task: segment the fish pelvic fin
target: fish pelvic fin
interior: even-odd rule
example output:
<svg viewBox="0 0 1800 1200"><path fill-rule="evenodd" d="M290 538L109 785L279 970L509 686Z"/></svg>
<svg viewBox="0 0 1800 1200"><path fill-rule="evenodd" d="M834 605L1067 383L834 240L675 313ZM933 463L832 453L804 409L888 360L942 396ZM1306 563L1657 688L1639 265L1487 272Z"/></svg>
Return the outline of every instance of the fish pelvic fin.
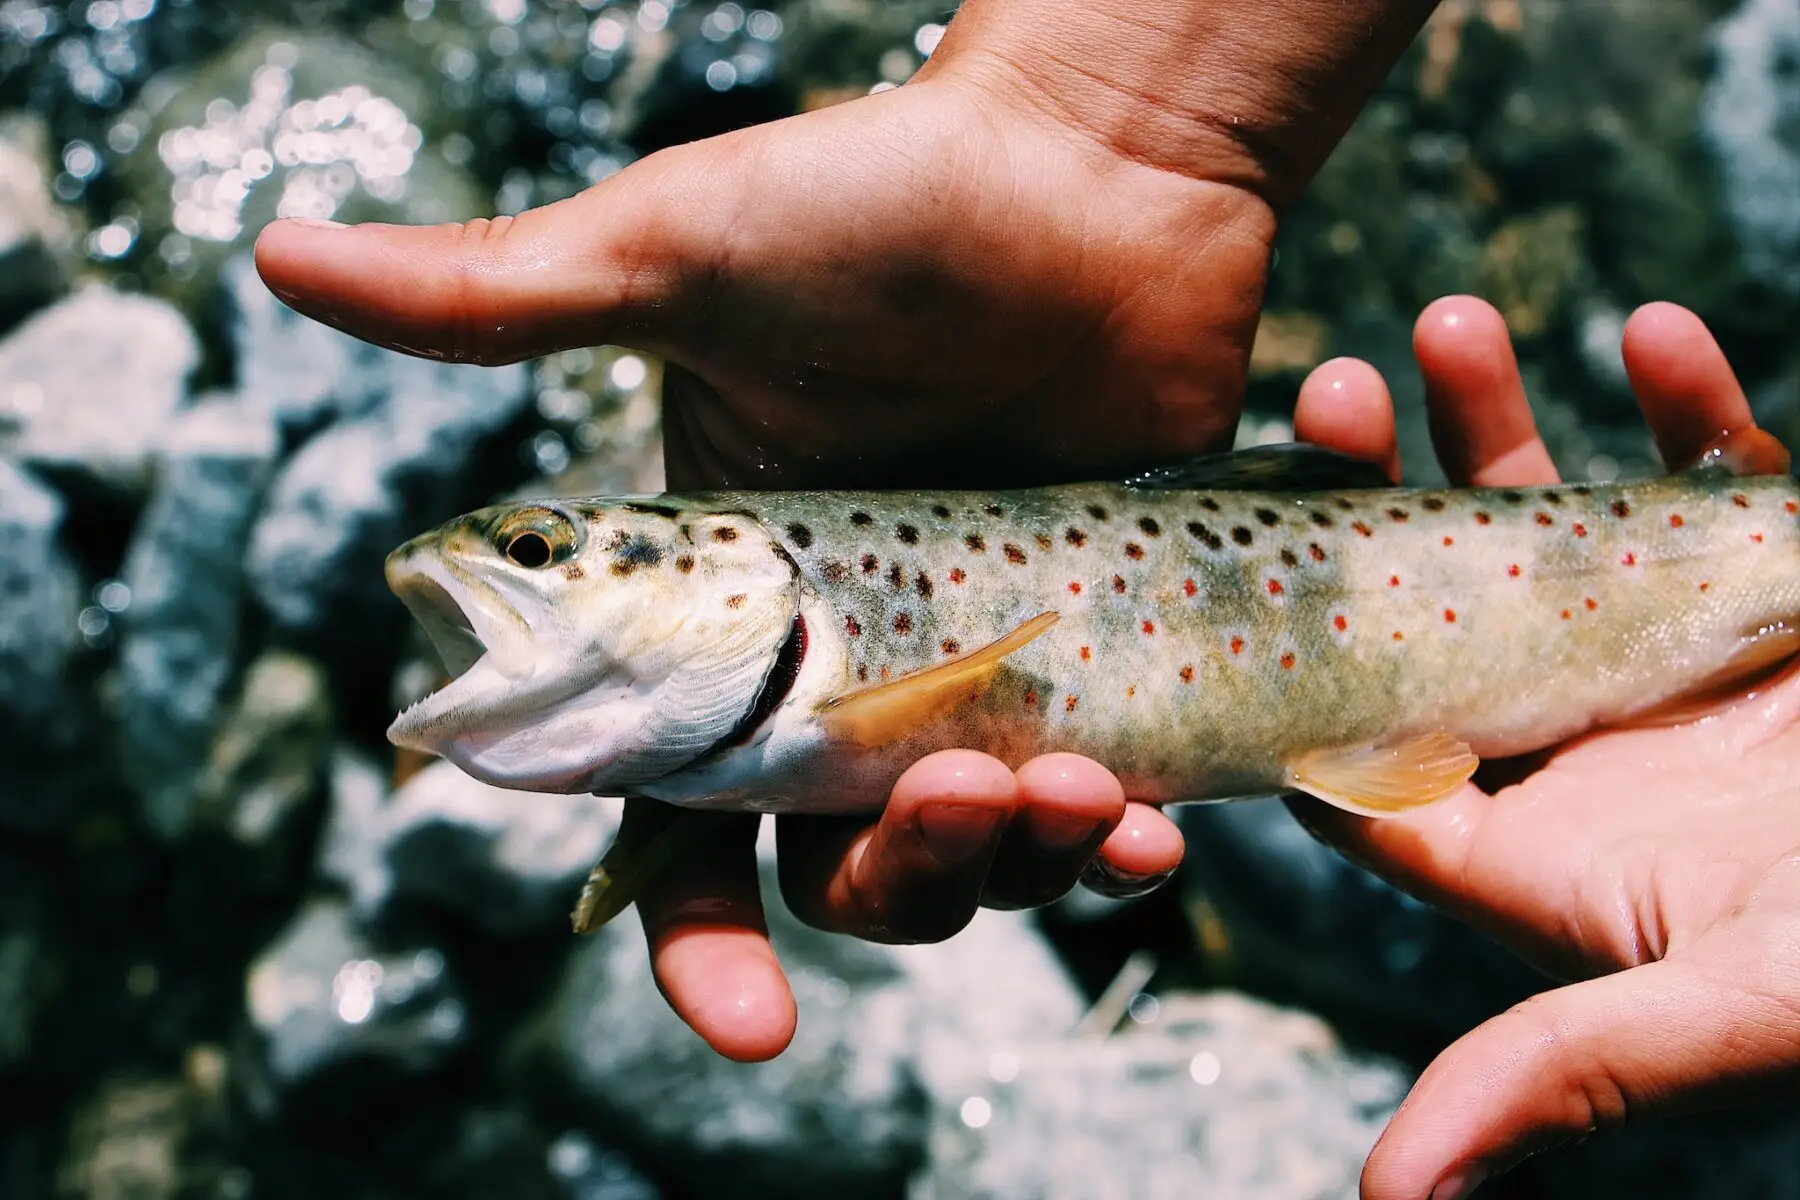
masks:
<svg viewBox="0 0 1800 1200"><path fill-rule="evenodd" d="M677 859L741 814L717 811L684 809L656 801L628 803L613 843L590 872L571 915L572 930L578 935L593 934L626 909Z"/></svg>
<svg viewBox="0 0 1800 1200"><path fill-rule="evenodd" d="M1471 778L1480 761L1465 743L1447 734L1435 732L1371 744L1313 750L1300 754L1287 767L1287 785L1354 814L1378 818L1395 816L1443 800Z"/></svg>
<svg viewBox="0 0 1800 1200"><path fill-rule="evenodd" d="M1054 611L1038 614L995 641L959 657L887 682L831 699L822 707L820 719L828 734L867 749L883 746L981 696L997 672L1003 659L1049 630L1061 617Z"/></svg>

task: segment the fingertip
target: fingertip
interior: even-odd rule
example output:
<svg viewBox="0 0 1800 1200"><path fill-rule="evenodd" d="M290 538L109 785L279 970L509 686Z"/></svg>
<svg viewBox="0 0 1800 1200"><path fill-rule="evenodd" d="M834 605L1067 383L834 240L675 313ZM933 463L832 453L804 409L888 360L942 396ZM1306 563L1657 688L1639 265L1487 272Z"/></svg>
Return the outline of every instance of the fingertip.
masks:
<svg viewBox="0 0 1800 1200"><path fill-rule="evenodd" d="M937 752L919 760L906 770L895 783L889 803L889 811L916 809L921 806L940 803L998 808L1010 812L1016 803L1018 787L1014 772L996 758L976 751L954 749Z"/></svg>
<svg viewBox="0 0 1800 1200"><path fill-rule="evenodd" d="M1345 356L1323 362L1305 378L1296 400L1294 423L1296 439L1382 466L1391 479L1399 478L1399 463L1392 401L1385 381L1377 369L1361 359Z"/></svg>
<svg viewBox="0 0 1800 1200"><path fill-rule="evenodd" d="M1123 787L1111 771L1097 762L1074 753L1054 752L1028 761L1015 772L1019 806L1023 809L1049 808L1103 822L1116 822L1124 816L1126 804Z"/></svg>
<svg viewBox="0 0 1800 1200"><path fill-rule="evenodd" d="M1436 349L1440 344L1437 339L1445 334L1460 337L1471 333L1484 338L1508 336L1504 319L1493 305L1477 296L1458 294L1439 298L1425 306L1414 325L1414 351Z"/></svg>
<svg viewBox="0 0 1800 1200"><path fill-rule="evenodd" d="M1100 855L1117 873L1139 878L1166 876L1179 867L1185 852L1185 839L1178 825L1160 810L1149 805L1134 803L1129 805L1119 825L1101 846Z"/></svg>
<svg viewBox="0 0 1800 1200"><path fill-rule="evenodd" d="M655 951L655 974L673 1009L698 1035L723 1056L741 1062L764 1062L784 1052L797 1030L797 1010L793 994L769 941L748 929L696 928L670 934Z"/></svg>

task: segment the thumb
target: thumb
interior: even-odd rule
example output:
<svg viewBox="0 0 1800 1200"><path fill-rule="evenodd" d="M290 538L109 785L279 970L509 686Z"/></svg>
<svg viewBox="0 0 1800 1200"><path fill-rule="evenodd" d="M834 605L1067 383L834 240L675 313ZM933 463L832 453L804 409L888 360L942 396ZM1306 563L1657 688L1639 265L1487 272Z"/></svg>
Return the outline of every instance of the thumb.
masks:
<svg viewBox="0 0 1800 1200"><path fill-rule="evenodd" d="M577 346L618 343L658 350L660 314L685 311L681 291L710 274L706 259L716 245L717 208L696 181L692 153L665 152L642 161L574 197L517 215L424 227L283 220L264 228L255 247L256 265L270 290L293 309L360 338L422 357L495 365Z"/></svg>
<svg viewBox="0 0 1800 1200"><path fill-rule="evenodd" d="M1738 1095L1794 1065L1800 1014L1774 998L1771 990L1732 987L1678 960L1664 960L1537 996L1481 1024L1442 1053L1422 1075L1373 1151L1362 1175L1361 1200L1455 1200L1532 1152L1636 1119Z"/></svg>

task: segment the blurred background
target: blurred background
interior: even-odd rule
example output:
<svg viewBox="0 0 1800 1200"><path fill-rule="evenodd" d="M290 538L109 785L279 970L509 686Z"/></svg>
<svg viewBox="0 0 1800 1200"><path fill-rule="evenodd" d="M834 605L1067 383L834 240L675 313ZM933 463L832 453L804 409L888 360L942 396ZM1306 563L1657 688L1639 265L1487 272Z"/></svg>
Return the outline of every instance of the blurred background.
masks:
<svg viewBox="0 0 1800 1200"><path fill-rule="evenodd" d="M617 815L608 800L518 797L391 753L381 733L394 707L430 684L432 669L380 579L384 552L428 524L510 493L658 488L658 364L605 347L494 370L436 365L375 350L295 318L261 288L245 252L275 214L420 222L516 211L570 194L657 148L900 84L932 50L952 10L918 0L307 0L0 0L0 1196L156 1200L298 1196L647 1200L652 1197L1349 1197L1371 1141L1432 1052L1545 982L1474 934L1413 904L1310 842L1272 801L1187 811L1191 861L1159 894L1124 905L1078 895L1040 914L987 914L949 945L896 950L818 935L771 914L800 997L801 1033L787 1056L756 1068L719 1061L670 1015L650 980L635 919L576 942L565 913ZM1657 470L1619 364L1621 321L1641 301L1672 298L1699 310L1723 341L1765 424L1800 442L1800 6L1793 0L1447 0L1286 224L1259 340L1243 441L1279 440L1298 380L1325 356L1362 354L1395 380L1409 469L1431 479L1408 329L1425 302L1464 289L1498 303L1515 333L1540 421L1565 474L1598 478ZM1491 1191L1517 1197L1800 1197L1800 1115L1770 1112L1644 1128L1537 1158Z"/></svg>

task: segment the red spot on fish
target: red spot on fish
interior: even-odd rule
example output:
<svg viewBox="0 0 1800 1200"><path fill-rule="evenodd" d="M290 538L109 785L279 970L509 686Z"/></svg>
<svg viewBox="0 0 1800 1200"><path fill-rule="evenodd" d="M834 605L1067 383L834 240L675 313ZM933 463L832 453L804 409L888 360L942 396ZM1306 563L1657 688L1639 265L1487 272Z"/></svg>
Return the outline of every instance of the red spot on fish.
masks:
<svg viewBox="0 0 1800 1200"><path fill-rule="evenodd" d="M958 653L960 648L958 642L953 639L945 639L941 644L940 648L943 653L947 655L954 655Z"/></svg>
<svg viewBox="0 0 1800 1200"><path fill-rule="evenodd" d="M1334 617L1333 624L1337 631L1342 632L1347 631L1347 619L1344 615L1340 614Z"/></svg>
<svg viewBox="0 0 1800 1200"><path fill-rule="evenodd" d="M1508 568L1508 573L1509 577L1519 577L1522 572L1519 564L1511 564Z"/></svg>
<svg viewBox="0 0 1800 1200"><path fill-rule="evenodd" d="M846 616L846 629L848 636L855 637L861 636L862 632L862 628L860 624L854 616Z"/></svg>
<svg viewBox="0 0 1800 1200"><path fill-rule="evenodd" d="M1352 523L1352 528L1361 536L1366 538L1372 536L1372 529L1364 522L1359 520Z"/></svg>
<svg viewBox="0 0 1800 1200"><path fill-rule="evenodd" d="M1179 672L1179 678L1184 684L1188 684L1192 683L1194 676L1194 668L1190 665L1184 665Z"/></svg>
<svg viewBox="0 0 1800 1200"><path fill-rule="evenodd" d="M1141 546L1136 543L1128 542L1124 548L1126 556L1134 561L1143 559L1144 552Z"/></svg>
<svg viewBox="0 0 1800 1200"><path fill-rule="evenodd" d="M1567 621L1572 619L1572 611L1566 608L1561 611L1561 619Z"/></svg>
<svg viewBox="0 0 1800 1200"><path fill-rule="evenodd" d="M1126 582L1122 576L1115 575L1112 579L1112 586L1115 593L1122 595L1126 592Z"/></svg>
<svg viewBox="0 0 1800 1200"><path fill-rule="evenodd" d="M1404 636L1401 631L1395 630L1392 635L1392 640L1396 642L1400 642L1404 640Z"/></svg>
<svg viewBox="0 0 1800 1200"><path fill-rule="evenodd" d="M1573 525L1573 531L1576 537L1583 538L1587 537L1587 530L1584 524L1578 522Z"/></svg>
<svg viewBox="0 0 1800 1200"><path fill-rule="evenodd" d="M1400 577L1396 575L1391 575L1388 581L1388 586L1392 588L1398 588L1401 583Z"/></svg>
<svg viewBox="0 0 1800 1200"><path fill-rule="evenodd" d="M1317 542L1309 544L1309 553L1313 560L1321 563L1325 561L1327 557L1326 553Z"/></svg>
<svg viewBox="0 0 1800 1200"><path fill-rule="evenodd" d="M1785 509L1788 514L1793 515L1800 513L1800 503L1793 500L1789 500L1785 502Z"/></svg>
<svg viewBox="0 0 1800 1200"><path fill-rule="evenodd" d="M1588 611L1593 611L1597 610L1598 605L1596 600L1590 596L1584 599L1584 605Z"/></svg>
<svg viewBox="0 0 1800 1200"><path fill-rule="evenodd" d="M1141 627L1144 634L1152 637L1155 633L1155 626L1153 622L1149 620L1144 620Z"/></svg>
<svg viewBox="0 0 1800 1200"><path fill-rule="evenodd" d="M1750 503L1747 497L1741 493L1733 494L1732 500L1735 506L1742 508L1750 508Z"/></svg>
<svg viewBox="0 0 1800 1200"><path fill-rule="evenodd" d="M890 667L884 665L879 670L879 677L884 683L890 679Z"/></svg>
<svg viewBox="0 0 1800 1200"><path fill-rule="evenodd" d="M1083 662L1091 660L1091 648L1087 646L1080 647L1079 656Z"/></svg>
<svg viewBox="0 0 1800 1200"><path fill-rule="evenodd" d="M904 636L910 633L912 629L912 619L909 613L900 612L893 619L893 629L896 634Z"/></svg>
<svg viewBox="0 0 1800 1200"><path fill-rule="evenodd" d="M1446 608L1443 613L1444 619L1446 623L1455 623L1457 620L1457 613L1452 609Z"/></svg>
<svg viewBox="0 0 1800 1200"><path fill-rule="evenodd" d="M1672 528L1680 528L1684 526L1685 522L1683 517L1679 514L1671 514L1669 518L1669 523Z"/></svg>
<svg viewBox="0 0 1800 1200"><path fill-rule="evenodd" d="M1038 697L1035 691L1028 690L1024 695L1023 702L1026 707L1035 707L1038 702Z"/></svg>
<svg viewBox="0 0 1800 1200"><path fill-rule="evenodd" d="M1539 511L1535 513L1536 523L1541 526L1546 527L1553 525L1553 518L1548 512Z"/></svg>
<svg viewBox="0 0 1800 1200"><path fill-rule="evenodd" d="M1295 653L1289 652L1283 654L1280 659L1280 665L1285 669L1291 670L1295 666L1296 660Z"/></svg>
<svg viewBox="0 0 1800 1200"><path fill-rule="evenodd" d="M1631 567L1637 565L1637 559L1634 552L1627 552L1621 560L1622 564L1627 567Z"/></svg>
<svg viewBox="0 0 1800 1200"><path fill-rule="evenodd" d="M1760 544L1764 542L1764 535L1759 532L1750 534L1750 539L1753 543Z"/></svg>
<svg viewBox="0 0 1800 1200"><path fill-rule="evenodd" d="M1284 588L1280 581L1275 579L1269 579L1266 584L1267 591L1272 596L1278 596L1284 593Z"/></svg>
<svg viewBox="0 0 1800 1200"><path fill-rule="evenodd" d="M966 579L966 573L961 567L951 569L948 575L949 581L954 584L962 584Z"/></svg>
<svg viewBox="0 0 1800 1200"><path fill-rule="evenodd" d="M1129 685L1126 690L1126 698L1134 698L1136 689L1135 685Z"/></svg>
<svg viewBox="0 0 1800 1200"><path fill-rule="evenodd" d="M1080 595L1082 591L1082 584L1078 581L1071 581L1067 586L1070 593L1076 595Z"/></svg>
<svg viewBox="0 0 1800 1200"><path fill-rule="evenodd" d="M1078 700L1074 695L1070 695L1065 698L1065 711L1069 713L1076 711Z"/></svg>
<svg viewBox="0 0 1800 1200"><path fill-rule="evenodd" d="M1185 595L1191 598L1195 596L1198 590L1197 585L1193 579L1189 578L1184 581L1183 588Z"/></svg>
<svg viewBox="0 0 1800 1200"><path fill-rule="evenodd" d="M1473 515L1477 523L1484 526L1491 524L1492 519L1490 514L1484 511L1478 511Z"/></svg>
<svg viewBox="0 0 1800 1200"><path fill-rule="evenodd" d="M1701 592L1707 592L1710 588L1710 581L1703 581L1698 585Z"/></svg>
<svg viewBox="0 0 1800 1200"><path fill-rule="evenodd" d="M1444 536L1442 540L1443 546L1448 547L1453 546L1454 542L1454 538L1450 536Z"/></svg>
<svg viewBox="0 0 1800 1200"><path fill-rule="evenodd" d="M1629 517L1631 510L1629 504L1623 499L1613 501L1611 509L1615 516L1622 518Z"/></svg>
<svg viewBox="0 0 1800 1200"><path fill-rule="evenodd" d="M1229 646L1231 654L1236 655L1240 655L1245 647L1245 640L1240 636L1233 636L1230 640Z"/></svg>

